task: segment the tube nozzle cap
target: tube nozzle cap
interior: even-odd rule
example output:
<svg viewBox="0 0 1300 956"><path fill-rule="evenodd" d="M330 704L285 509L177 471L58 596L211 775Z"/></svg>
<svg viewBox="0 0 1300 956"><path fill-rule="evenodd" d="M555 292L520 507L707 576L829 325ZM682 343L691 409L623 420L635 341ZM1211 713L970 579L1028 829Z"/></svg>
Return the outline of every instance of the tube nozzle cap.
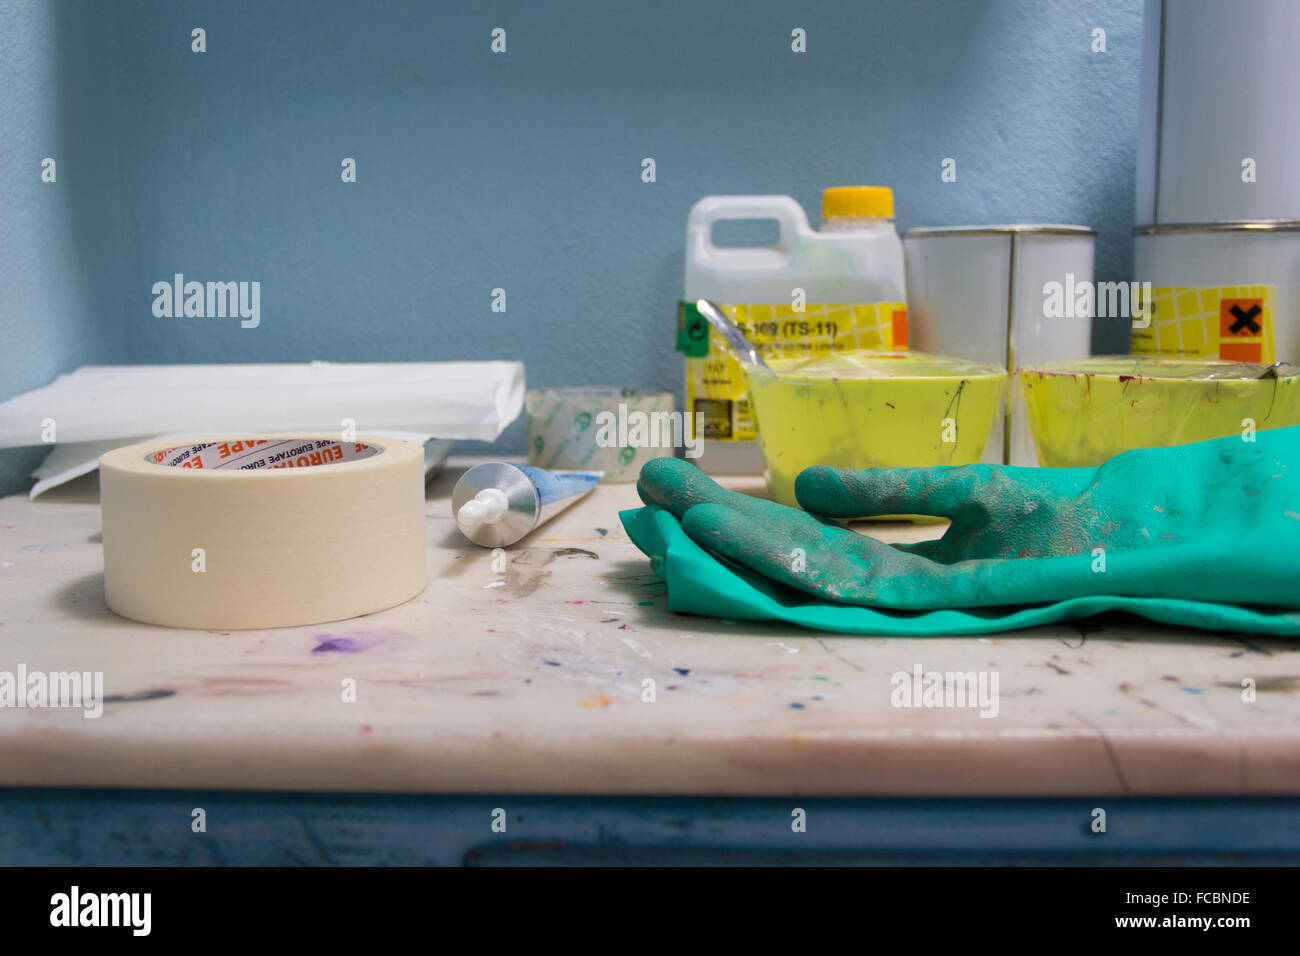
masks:
<svg viewBox="0 0 1300 956"><path fill-rule="evenodd" d="M508 499L504 492L495 488L487 488L479 491L474 498L464 503L457 513L458 521L470 527L486 523L490 524L500 520L508 508Z"/></svg>

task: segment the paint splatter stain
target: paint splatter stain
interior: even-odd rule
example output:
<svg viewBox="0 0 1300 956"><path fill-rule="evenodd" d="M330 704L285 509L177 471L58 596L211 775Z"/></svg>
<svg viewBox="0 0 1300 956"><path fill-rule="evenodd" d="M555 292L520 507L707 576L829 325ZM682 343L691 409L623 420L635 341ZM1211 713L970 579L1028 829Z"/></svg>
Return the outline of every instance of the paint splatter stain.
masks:
<svg viewBox="0 0 1300 956"><path fill-rule="evenodd" d="M1293 693L1300 692L1300 676L1289 676L1264 677L1257 680L1255 684L1255 689L1260 692L1272 692ZM1228 688L1239 691L1244 686L1240 683L1226 682L1216 682L1216 686Z"/></svg>
<svg viewBox="0 0 1300 956"><path fill-rule="evenodd" d="M563 666L558 662L547 660L542 662L548 666L557 667Z"/></svg>
<svg viewBox="0 0 1300 956"><path fill-rule="evenodd" d="M804 704L799 702L793 702L788 706L792 709L806 709Z"/></svg>
<svg viewBox="0 0 1300 956"><path fill-rule="evenodd" d="M690 669L686 668L672 668L675 672L682 676L686 676L690 674Z"/></svg>
<svg viewBox="0 0 1300 956"><path fill-rule="evenodd" d="M604 528L596 528L597 533L602 537L605 537L608 533L608 529Z"/></svg>
<svg viewBox="0 0 1300 956"><path fill-rule="evenodd" d="M176 695L176 691L171 689L159 688L119 695L111 695L104 697L104 703L136 702L167 698Z"/></svg>
<svg viewBox="0 0 1300 956"><path fill-rule="evenodd" d="M566 547L568 548L557 549L553 552L556 557L586 557L593 560L599 560L598 554L589 550L575 547Z"/></svg>
<svg viewBox="0 0 1300 956"><path fill-rule="evenodd" d="M609 707L613 702L608 696L600 694L593 694L579 701L579 706L585 708Z"/></svg>
<svg viewBox="0 0 1300 956"><path fill-rule="evenodd" d="M314 655L333 653L339 653L350 654L359 653L385 642L387 637L381 634L362 634L354 636L337 636L326 634L318 634L313 636L319 643L310 651Z"/></svg>

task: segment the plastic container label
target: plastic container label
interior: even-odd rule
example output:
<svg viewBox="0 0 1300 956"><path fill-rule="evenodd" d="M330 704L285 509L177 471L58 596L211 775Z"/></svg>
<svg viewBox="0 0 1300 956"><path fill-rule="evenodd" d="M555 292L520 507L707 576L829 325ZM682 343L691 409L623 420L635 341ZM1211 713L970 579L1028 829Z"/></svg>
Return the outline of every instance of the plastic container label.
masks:
<svg viewBox="0 0 1300 956"><path fill-rule="evenodd" d="M1271 364L1275 361L1274 321L1276 285L1241 285L1237 286L1195 286L1153 289L1149 326L1132 328L1130 351L1136 355L1224 359L1228 361Z"/></svg>
<svg viewBox="0 0 1300 956"><path fill-rule="evenodd" d="M718 305L732 319L766 358L805 358L834 351L907 348L907 306L902 301L848 304L808 304L800 311L787 304ZM729 353L719 336L697 312L693 303L680 302L677 349L687 354L686 408L689 413L703 413L704 438L715 441L753 441L758 438L741 365Z"/></svg>

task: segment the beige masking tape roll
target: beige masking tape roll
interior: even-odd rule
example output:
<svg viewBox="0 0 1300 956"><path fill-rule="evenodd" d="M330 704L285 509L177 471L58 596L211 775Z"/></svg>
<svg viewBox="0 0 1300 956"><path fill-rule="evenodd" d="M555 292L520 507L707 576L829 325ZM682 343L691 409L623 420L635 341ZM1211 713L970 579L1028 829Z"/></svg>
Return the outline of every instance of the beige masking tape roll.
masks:
<svg viewBox="0 0 1300 956"><path fill-rule="evenodd" d="M106 597L109 608L122 616L147 623L184 628L259 628L309 624L348 618L394 606L420 594L425 585L424 458L421 446L391 438L363 438L346 443L328 435L277 434L248 437L209 437L144 443L114 450L99 459Z"/></svg>

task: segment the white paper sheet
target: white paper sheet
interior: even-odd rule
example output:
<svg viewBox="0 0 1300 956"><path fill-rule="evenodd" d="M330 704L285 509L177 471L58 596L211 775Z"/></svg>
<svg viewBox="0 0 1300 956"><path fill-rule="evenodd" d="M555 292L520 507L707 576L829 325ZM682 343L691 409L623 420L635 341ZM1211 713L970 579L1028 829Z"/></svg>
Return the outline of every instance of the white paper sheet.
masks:
<svg viewBox="0 0 1300 956"><path fill-rule="evenodd" d="M31 475L38 479L29 492L29 498L33 499L49 490L97 469L101 455L116 448L151 440L148 435L136 438L118 439L95 442L76 442L55 446ZM424 445L426 481L446 459L454 443L450 440L436 439L426 434L376 429L366 433L378 437L391 437ZM158 441L183 440L192 436L178 434L153 436Z"/></svg>
<svg viewBox="0 0 1300 956"><path fill-rule="evenodd" d="M85 366L44 386L0 403L0 448L44 444L47 423L53 422L57 444L107 441L177 433L256 432L295 430L339 430L349 418L359 433L398 429L448 439L493 440L521 413L524 396L524 368L522 362L496 362L248 364L240 365Z"/></svg>

